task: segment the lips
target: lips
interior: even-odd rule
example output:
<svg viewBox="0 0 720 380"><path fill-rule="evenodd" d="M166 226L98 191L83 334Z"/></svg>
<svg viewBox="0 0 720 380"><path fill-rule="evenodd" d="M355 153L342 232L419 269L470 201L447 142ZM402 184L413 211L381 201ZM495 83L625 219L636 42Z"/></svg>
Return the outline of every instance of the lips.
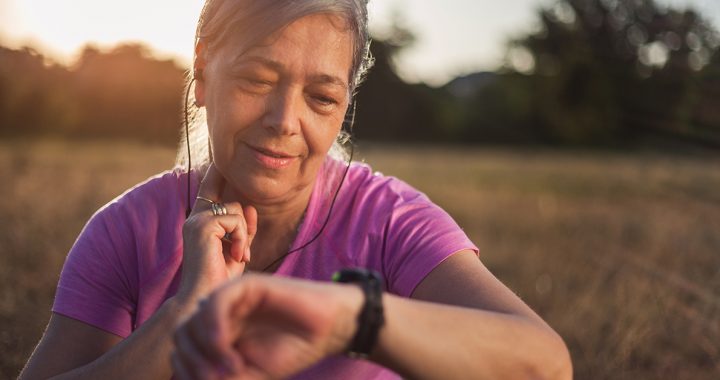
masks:
<svg viewBox="0 0 720 380"><path fill-rule="evenodd" d="M249 146L250 149L255 159L263 166L269 169L282 169L292 164L297 158L297 156L282 152L276 151L271 149L260 147Z"/></svg>
<svg viewBox="0 0 720 380"><path fill-rule="evenodd" d="M250 147L253 149L265 155L270 156L276 158L283 158L287 159L295 157L294 156L290 154L280 152L265 148L257 147Z"/></svg>

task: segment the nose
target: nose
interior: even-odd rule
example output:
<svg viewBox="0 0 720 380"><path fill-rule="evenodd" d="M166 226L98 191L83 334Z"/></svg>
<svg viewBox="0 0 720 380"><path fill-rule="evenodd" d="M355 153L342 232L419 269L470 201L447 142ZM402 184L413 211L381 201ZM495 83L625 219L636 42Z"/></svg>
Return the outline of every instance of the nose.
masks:
<svg viewBox="0 0 720 380"><path fill-rule="evenodd" d="M263 124L266 128L271 129L276 133L280 135L293 135L299 133L300 129L300 122L302 110L302 95L291 88L277 88L267 99L265 112L263 120Z"/></svg>

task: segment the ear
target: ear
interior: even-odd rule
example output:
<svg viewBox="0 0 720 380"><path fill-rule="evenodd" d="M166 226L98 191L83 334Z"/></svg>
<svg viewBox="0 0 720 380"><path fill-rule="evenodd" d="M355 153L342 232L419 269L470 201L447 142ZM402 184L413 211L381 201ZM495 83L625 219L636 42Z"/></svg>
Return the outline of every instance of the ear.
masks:
<svg viewBox="0 0 720 380"><path fill-rule="evenodd" d="M195 80L194 91L195 102L198 107L201 107L205 105L205 72L207 60L206 59L207 52L206 43L199 39L195 47L195 57L193 67L193 75Z"/></svg>

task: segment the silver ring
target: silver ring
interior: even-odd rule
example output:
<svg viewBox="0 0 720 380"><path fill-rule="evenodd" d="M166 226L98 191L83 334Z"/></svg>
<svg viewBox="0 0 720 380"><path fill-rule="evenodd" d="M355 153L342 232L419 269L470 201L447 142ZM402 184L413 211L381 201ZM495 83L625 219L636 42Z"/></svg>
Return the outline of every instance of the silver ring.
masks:
<svg viewBox="0 0 720 380"><path fill-rule="evenodd" d="M212 211L214 216L220 216L227 215L228 213L227 209L224 204L220 203L216 203L214 201L211 205Z"/></svg>

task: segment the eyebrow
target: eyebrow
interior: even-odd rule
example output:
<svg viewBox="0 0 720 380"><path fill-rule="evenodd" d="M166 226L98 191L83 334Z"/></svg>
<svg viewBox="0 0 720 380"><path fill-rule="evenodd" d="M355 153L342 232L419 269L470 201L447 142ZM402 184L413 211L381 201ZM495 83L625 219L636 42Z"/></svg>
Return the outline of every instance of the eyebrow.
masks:
<svg viewBox="0 0 720 380"><path fill-rule="evenodd" d="M239 56L234 60L234 64L237 64L245 62L255 62L279 72L283 71L283 66L279 62L260 56L251 55L249 56ZM327 74L317 74L310 77L312 82L323 84L329 84L339 86L344 89L348 88L348 84L339 77Z"/></svg>

